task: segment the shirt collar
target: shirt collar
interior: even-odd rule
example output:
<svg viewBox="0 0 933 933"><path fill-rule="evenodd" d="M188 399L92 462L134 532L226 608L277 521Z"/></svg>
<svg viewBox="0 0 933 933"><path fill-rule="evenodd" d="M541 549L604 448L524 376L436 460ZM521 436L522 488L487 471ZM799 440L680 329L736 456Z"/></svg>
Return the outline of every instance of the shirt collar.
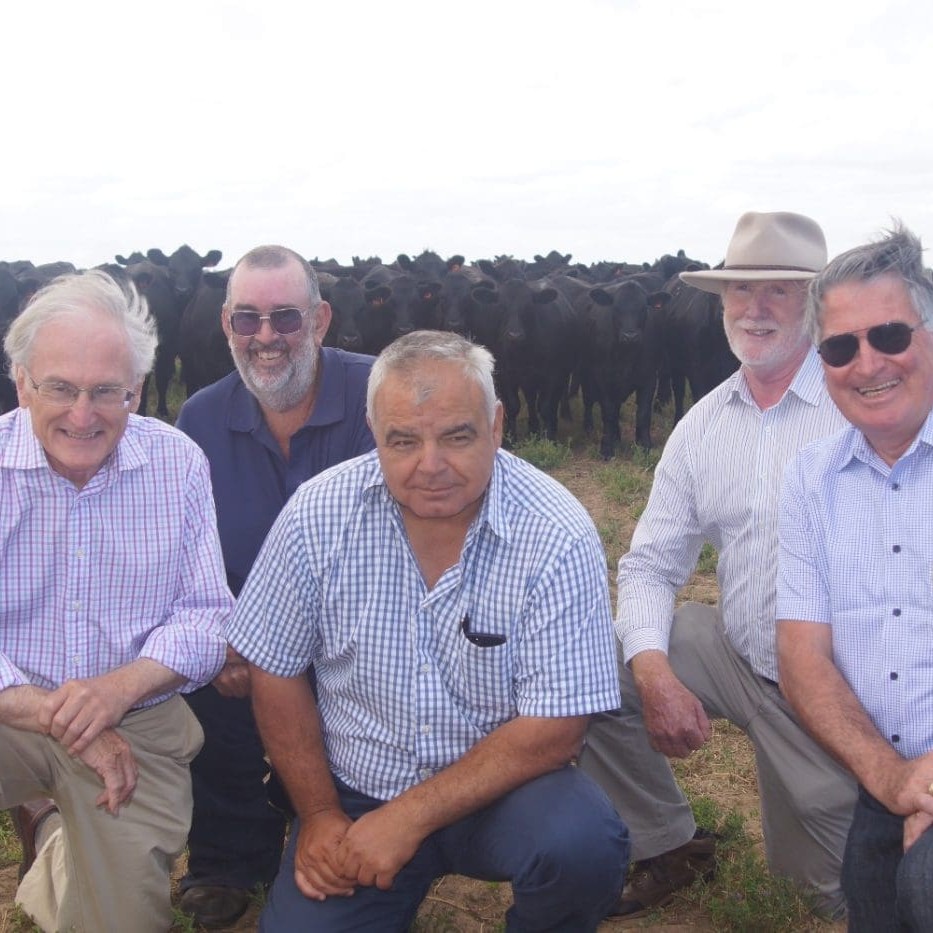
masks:
<svg viewBox="0 0 933 933"><path fill-rule="evenodd" d="M346 371L339 358L339 351L334 348L321 347L318 364L320 368L319 382L313 408L303 427L328 425L342 421L346 413ZM236 387L231 395L227 423L231 430L252 433L265 424L262 410L257 400L239 377Z"/></svg>
<svg viewBox="0 0 933 933"><path fill-rule="evenodd" d="M850 425L844 436L838 460L838 469L841 470L855 459L869 465L876 464L881 464L886 471L895 468L887 465L866 439L865 435L855 427ZM931 410L911 444L897 462L899 463L912 454L921 444L929 448L933 448L933 410Z"/></svg>
<svg viewBox="0 0 933 933"><path fill-rule="evenodd" d="M814 347L811 346L778 405L782 403L790 393L808 405L817 406L822 402L826 394L822 365ZM732 397L737 398L749 405L756 405L741 367L733 376Z"/></svg>
<svg viewBox="0 0 933 933"><path fill-rule="evenodd" d="M49 465L43 448L34 432L29 409L19 407L14 413L11 441L0 457L0 464L9 468L23 470L47 469L51 473L55 473ZM139 416L130 413L126 429L117 446L85 488L98 484L113 471L121 471L139 468L148 462L148 457L135 429Z"/></svg>

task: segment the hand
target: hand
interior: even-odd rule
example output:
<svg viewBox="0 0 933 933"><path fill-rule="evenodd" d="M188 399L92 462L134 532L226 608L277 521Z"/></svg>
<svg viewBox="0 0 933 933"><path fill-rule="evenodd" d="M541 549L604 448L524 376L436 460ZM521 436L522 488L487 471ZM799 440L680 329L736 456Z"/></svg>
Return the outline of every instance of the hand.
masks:
<svg viewBox="0 0 933 933"><path fill-rule="evenodd" d="M933 814L922 811L918 811L906 817L904 822L903 835L903 849L905 853L933 823Z"/></svg>
<svg viewBox="0 0 933 933"><path fill-rule="evenodd" d="M103 730L114 727L121 722L130 704L107 675L97 677L67 681L54 691L49 692L40 704L38 717L40 725L45 731L67 748L69 754L80 756Z"/></svg>
<svg viewBox="0 0 933 933"><path fill-rule="evenodd" d="M324 810L301 820L299 835L296 847L295 868L295 880L298 888L305 897L322 901L329 895L351 896L355 888L355 880L342 872L337 854L341 843L352 822L341 810Z"/></svg>
<svg viewBox="0 0 933 933"><path fill-rule="evenodd" d="M222 696L244 698L251 694L250 671L248 662L234 649L229 644L226 649L226 654L224 667L211 683Z"/></svg>
<svg viewBox="0 0 933 933"><path fill-rule="evenodd" d="M636 674L636 683L642 700L644 721L649 740L654 749L670 757L683 758L700 748L711 737L711 725L702 704L696 696L683 685L670 668L666 656L662 658L644 659ZM633 661L644 658L640 653Z"/></svg>
<svg viewBox="0 0 933 933"><path fill-rule="evenodd" d="M894 764L886 763L882 772L876 768L873 775L881 778L869 788L876 798L892 812L907 817L923 813L933 816L933 758L933 751L913 759L898 758Z"/></svg>
<svg viewBox="0 0 933 933"><path fill-rule="evenodd" d="M352 824L339 847L338 856L344 874L355 879L361 885L373 885L385 891L390 888L396 875L414 856L423 839L412 820L406 816L400 807L390 802L365 814Z"/></svg>
<svg viewBox="0 0 933 933"><path fill-rule="evenodd" d="M96 800L96 805L104 807L114 816L118 815L120 807L131 799L138 779L138 767L129 744L117 733L111 729L105 729L96 736L78 756L81 761L97 773L104 785L104 789Z"/></svg>

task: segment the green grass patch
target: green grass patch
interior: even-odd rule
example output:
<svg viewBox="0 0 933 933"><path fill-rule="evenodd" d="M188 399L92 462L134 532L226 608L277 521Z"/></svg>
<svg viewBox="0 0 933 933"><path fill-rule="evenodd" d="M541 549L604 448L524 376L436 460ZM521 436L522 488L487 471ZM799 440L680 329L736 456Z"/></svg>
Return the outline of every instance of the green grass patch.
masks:
<svg viewBox="0 0 933 933"><path fill-rule="evenodd" d="M543 471L550 471L563 465L572 455L571 449L566 445L542 438L533 437L526 439L512 448L512 453L524 459Z"/></svg>

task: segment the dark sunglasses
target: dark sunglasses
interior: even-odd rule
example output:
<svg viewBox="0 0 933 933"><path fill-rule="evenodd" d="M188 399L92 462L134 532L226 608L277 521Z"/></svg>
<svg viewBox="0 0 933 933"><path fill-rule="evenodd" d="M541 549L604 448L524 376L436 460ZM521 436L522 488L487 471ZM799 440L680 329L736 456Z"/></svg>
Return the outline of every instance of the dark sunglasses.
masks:
<svg viewBox="0 0 933 933"><path fill-rule="evenodd" d="M241 310L232 312L230 316L230 326L235 335L246 337L252 337L258 333L262 325L262 320L268 320L273 331L279 335L288 335L296 333L301 327L304 313L300 308L282 308L271 311L268 315L262 315L257 312Z"/></svg>
<svg viewBox="0 0 933 933"><path fill-rule="evenodd" d="M914 327L902 322L889 322L858 331L831 336L822 341L818 346L818 352L827 365L833 367L841 367L850 363L859 352L859 334L864 333L869 345L880 353L887 355L895 355L905 352L911 343Z"/></svg>

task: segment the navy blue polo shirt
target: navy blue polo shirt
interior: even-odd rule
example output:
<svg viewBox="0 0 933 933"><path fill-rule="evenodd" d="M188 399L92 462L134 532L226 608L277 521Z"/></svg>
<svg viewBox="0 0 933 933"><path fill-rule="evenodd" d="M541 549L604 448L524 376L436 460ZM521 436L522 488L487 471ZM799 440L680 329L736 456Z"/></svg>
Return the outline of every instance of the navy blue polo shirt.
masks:
<svg viewBox="0 0 933 933"><path fill-rule="evenodd" d="M203 449L209 461L221 543L229 586L234 595L238 595L266 536L285 503L302 482L333 465L373 449L375 444L365 419L366 386L373 358L326 347L321 349L321 376L315 405L307 422L292 436L288 462L265 423L258 403L236 370L190 397L182 406L176 425Z"/></svg>

